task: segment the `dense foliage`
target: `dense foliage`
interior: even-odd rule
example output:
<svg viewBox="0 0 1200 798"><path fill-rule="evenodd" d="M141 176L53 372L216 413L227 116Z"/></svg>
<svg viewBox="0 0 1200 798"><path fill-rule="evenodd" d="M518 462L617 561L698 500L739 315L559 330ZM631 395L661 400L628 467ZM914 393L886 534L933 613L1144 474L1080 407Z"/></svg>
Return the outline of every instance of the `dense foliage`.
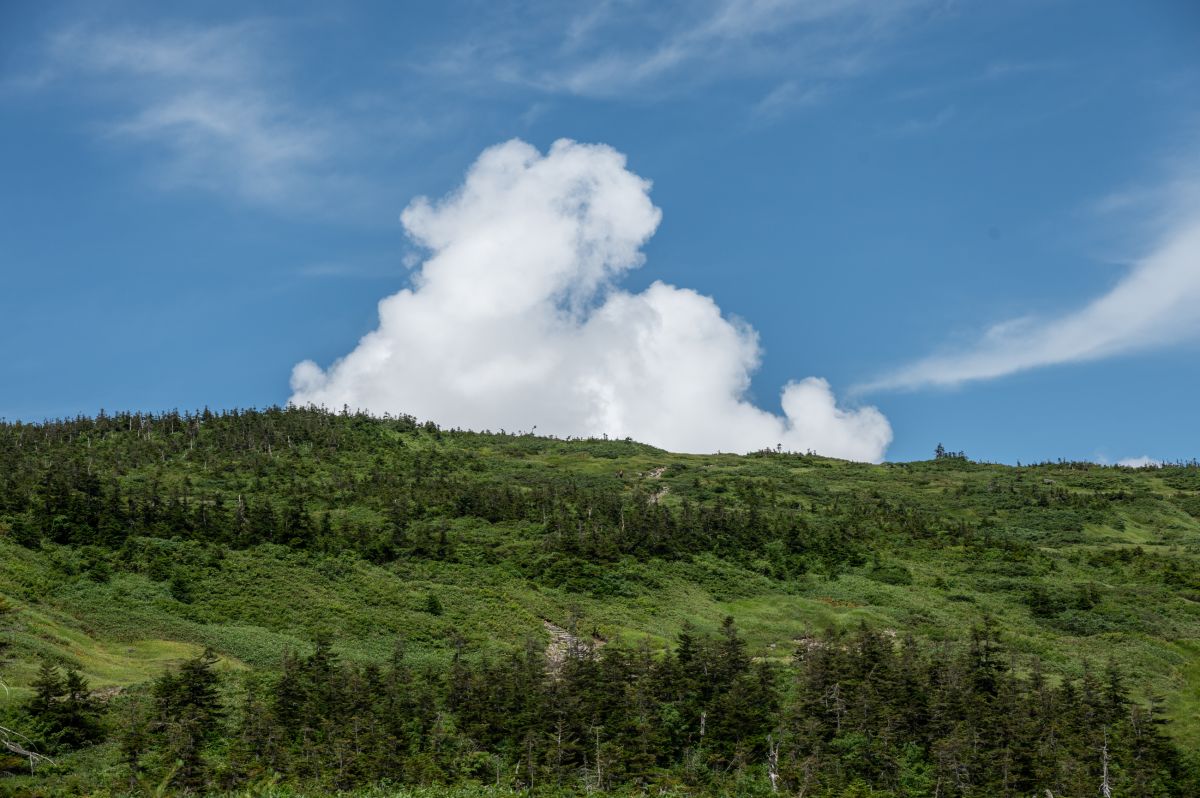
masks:
<svg viewBox="0 0 1200 798"><path fill-rule="evenodd" d="M413 668L399 649L387 665L343 663L322 639L308 657L286 657L279 672L248 687L232 720L216 687L215 657L210 651L153 682L149 701L125 716L117 734L133 785L147 777L183 789L235 788L282 775L322 790L344 790L384 780L420 784L468 781L534 789L541 785L603 791L621 787L729 792L747 772L762 772L774 789L808 795L860 794L870 788L884 795L1019 796L1050 790L1055 795L1088 795L1102 784L1119 794L1146 796L1186 795L1197 784L1161 731L1154 709L1134 706L1116 669L1052 686L1035 661L1028 676L1017 673L985 630L977 630L966 646L925 647L909 637L902 644L870 630L803 641L793 670L751 661L730 617L714 640L684 630L672 652L575 642L549 665L539 645L475 663L457 654L447 670ZM65 749L93 741L80 735L74 694L61 701L43 736ZM48 716L41 689L30 714Z"/></svg>
<svg viewBox="0 0 1200 798"><path fill-rule="evenodd" d="M0 592L8 597L13 690L2 721L11 756L0 790L231 790L275 783L325 791L383 784L482 784L497 789L609 790L895 796L1094 795L1106 783L1115 795L1191 795L1200 791L1189 750L1200 669L1200 469L1191 463L1143 471L1067 462L1015 468L979 464L940 446L932 462L871 466L768 451L746 457L673 455L629 441L575 440L440 429L414 420L291 408L286 410L107 415L39 424L0 424Z"/></svg>

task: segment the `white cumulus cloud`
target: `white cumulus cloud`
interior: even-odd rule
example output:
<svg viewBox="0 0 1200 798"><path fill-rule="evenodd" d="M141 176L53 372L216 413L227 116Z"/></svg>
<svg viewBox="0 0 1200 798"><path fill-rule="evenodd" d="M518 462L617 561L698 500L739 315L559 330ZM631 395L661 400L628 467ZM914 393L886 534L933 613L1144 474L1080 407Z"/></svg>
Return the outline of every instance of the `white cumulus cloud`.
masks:
<svg viewBox="0 0 1200 798"><path fill-rule="evenodd" d="M679 452L746 451L775 446L864 461L881 460L892 437L888 421L875 407L842 408L825 380L811 377L783 387L780 414L758 408L745 397L761 354L753 328L725 317L711 298L657 281L640 294L617 288L618 277L643 263L641 248L657 228L661 214L649 199L649 183L627 169L624 156L610 147L559 140L545 155L516 139L486 150L469 170L463 186L439 202L418 198L401 215L410 237L430 253L407 288L380 301L378 328L361 339L354 350L325 370L309 360L295 366L291 402L410 414L453 426L537 430L554 434L627 436Z"/></svg>
<svg viewBox="0 0 1200 798"><path fill-rule="evenodd" d="M1162 466L1162 461L1144 455L1144 456L1123 459L1118 461L1117 465L1133 468L1145 468L1152 467L1156 468Z"/></svg>

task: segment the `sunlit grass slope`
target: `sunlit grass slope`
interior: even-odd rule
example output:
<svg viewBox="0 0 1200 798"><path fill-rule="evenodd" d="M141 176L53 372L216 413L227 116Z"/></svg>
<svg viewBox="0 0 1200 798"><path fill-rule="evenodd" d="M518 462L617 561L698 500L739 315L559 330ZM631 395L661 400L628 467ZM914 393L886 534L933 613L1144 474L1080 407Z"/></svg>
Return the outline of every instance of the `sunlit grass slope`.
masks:
<svg viewBox="0 0 1200 798"><path fill-rule="evenodd" d="M330 633L343 655L383 660L400 640L415 657L444 658L457 646L477 651L546 639L546 621L606 640L647 638L656 647L670 644L684 621L715 630L724 616L735 615L756 656L785 661L805 639L830 627L868 626L935 639L959 636L988 617L1012 650L1042 659L1053 674L1116 660L1144 698L1163 702L1179 742L1200 748L1200 468L1185 466L1141 470L1068 463L1010 467L952 458L918 463L867 465L789 454L685 456L623 441L578 441L445 431L404 421L326 415L323 422L337 433L335 446L276 430L235 449L216 440L221 419L139 433L71 433L46 451L63 451L130 493L151 490L197 502L294 501L316 526L337 531L339 543L220 541L163 526L107 546L21 537L22 516L0 514L0 592L14 609L5 623L11 647L2 674L11 691L0 700L20 701L40 659L50 657L79 667L98 689L138 684L211 645L231 668L274 668L286 650L306 650L317 634ZM447 499L406 520L409 539L432 541L378 554L367 539L389 525L389 508L361 486L411 478L414 470L446 483L523 491L561 484L683 513L685 507L763 508L779 516L793 513L826 542L820 550L768 540L742 549L719 546L651 555L609 549L602 557L557 549L539 512L504 518Z"/></svg>

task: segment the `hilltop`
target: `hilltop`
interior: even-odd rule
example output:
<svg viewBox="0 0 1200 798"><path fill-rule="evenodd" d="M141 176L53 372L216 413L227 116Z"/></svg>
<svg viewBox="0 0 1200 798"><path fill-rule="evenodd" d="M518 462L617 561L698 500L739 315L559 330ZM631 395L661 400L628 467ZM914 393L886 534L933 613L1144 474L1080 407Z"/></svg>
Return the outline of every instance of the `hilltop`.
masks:
<svg viewBox="0 0 1200 798"><path fill-rule="evenodd" d="M407 668L434 671L550 648L552 669L568 649L649 651L652 659L678 647L681 632L728 643L735 618L737 643L752 665L789 673L798 652L849 645L831 641L866 634L898 650L906 637L924 653L968 645L974 628L1003 650L1015 679L1037 671L1053 686L1118 669L1131 702L1161 716L1170 743L1183 752L1200 749L1200 469L1192 463L1140 469L1068 462L1013 466L978 463L956 454L922 462L870 465L770 450L745 456L673 454L628 440L564 440L520 434L448 430L411 418L275 408L262 411L103 415L41 424L0 424L0 593L6 601L7 660L2 670L10 716L31 699L43 659L79 669L99 698L116 707L167 671L211 648L227 692L324 651L355 667L387 664L402 644ZM59 758L79 780L115 778L120 757L112 741Z"/></svg>

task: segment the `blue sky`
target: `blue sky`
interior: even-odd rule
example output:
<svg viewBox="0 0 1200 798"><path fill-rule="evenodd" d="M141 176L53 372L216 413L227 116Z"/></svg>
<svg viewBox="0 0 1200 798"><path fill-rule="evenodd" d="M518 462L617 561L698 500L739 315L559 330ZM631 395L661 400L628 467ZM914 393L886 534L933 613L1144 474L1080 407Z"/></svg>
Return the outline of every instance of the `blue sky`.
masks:
<svg viewBox="0 0 1200 798"><path fill-rule="evenodd" d="M407 409L454 424L583 433L610 427L647 438L673 421L708 430L745 416L709 438L664 437L672 448L754 448L761 438L868 459L923 459L938 441L986 460L1194 458L1200 451L1194 396L1200 391L1200 10L1191 2L712 1L671 4L498 2L309 4L3 3L0 12L0 416L32 420L108 408L233 407L337 396L377 409ZM515 195L486 182L473 166L485 150L516 138L533 150L508 150L537 201L555 209L580 180L635 175L653 183L646 207L636 181L595 214L639 209L615 245L639 248L645 260L614 254L584 307L564 310L557 293L512 319L560 375L563 358L594 363L554 391L535 390L547 373L483 384L480 370L513 355L476 316L449 324L463 302L433 303L435 273L495 275L540 260L511 240L485 264L460 260L484 235L471 213L517 213ZM660 362L633 350L645 339L589 321L599 308L639 314L704 312L705 336L653 340L700 399L627 371ZM333 369L373 329L390 356L378 374ZM478 208L444 200L471 176L483 187ZM417 196L432 197L431 217L406 229L401 214ZM582 383L600 410L559 414ZM780 389L813 376L796 408L780 410ZM378 316L378 302L409 287L391 322ZM294 366L311 359L316 382L295 383ZM559 138L610 148L551 151ZM688 369L712 355L718 379ZM758 359L746 352L745 324L757 331ZM427 339L438 357L409 358ZM484 278L471 291L503 291ZM525 230L520 214L502 226Z"/></svg>

